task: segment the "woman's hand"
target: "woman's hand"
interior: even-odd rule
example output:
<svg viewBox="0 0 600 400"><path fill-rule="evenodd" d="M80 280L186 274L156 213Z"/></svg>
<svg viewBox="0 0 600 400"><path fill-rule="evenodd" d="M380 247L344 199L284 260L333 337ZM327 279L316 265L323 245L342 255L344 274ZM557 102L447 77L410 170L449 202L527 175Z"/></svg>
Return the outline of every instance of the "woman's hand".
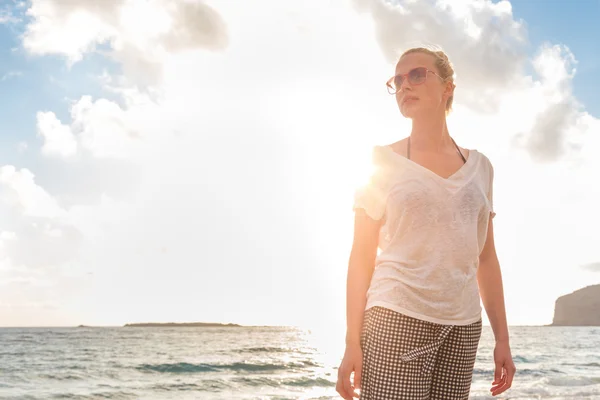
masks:
<svg viewBox="0 0 600 400"><path fill-rule="evenodd" d="M493 396L495 396L502 393L511 387L516 370L512 357L508 341L500 341L496 343L494 351L495 373L494 380L492 383L492 387L490 390Z"/></svg>
<svg viewBox="0 0 600 400"><path fill-rule="evenodd" d="M360 397L354 390L360 389L362 370L362 351L359 344L352 345L347 345L343 359L338 369L338 378L336 386L336 391L346 400L353 400L353 397ZM352 383L350 377L352 372L354 372L354 378Z"/></svg>

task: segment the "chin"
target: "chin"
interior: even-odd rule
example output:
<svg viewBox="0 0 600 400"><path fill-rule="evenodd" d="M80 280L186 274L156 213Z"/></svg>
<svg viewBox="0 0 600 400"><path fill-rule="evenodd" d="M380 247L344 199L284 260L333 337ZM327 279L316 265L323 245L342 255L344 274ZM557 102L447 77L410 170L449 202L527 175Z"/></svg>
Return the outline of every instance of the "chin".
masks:
<svg viewBox="0 0 600 400"><path fill-rule="evenodd" d="M414 105L408 107L404 106L400 106L399 109L401 114L406 118L411 119L418 115L422 113L422 110L419 109L419 107L414 107Z"/></svg>
<svg viewBox="0 0 600 400"><path fill-rule="evenodd" d="M438 111L434 108L430 108L430 104L420 101L415 103L401 104L399 106L400 113L406 118L411 119L422 117L430 117L436 114Z"/></svg>
<svg viewBox="0 0 600 400"><path fill-rule="evenodd" d="M411 119L413 118L414 114L413 112L409 112L403 111L401 109L401 112L402 116L406 118Z"/></svg>

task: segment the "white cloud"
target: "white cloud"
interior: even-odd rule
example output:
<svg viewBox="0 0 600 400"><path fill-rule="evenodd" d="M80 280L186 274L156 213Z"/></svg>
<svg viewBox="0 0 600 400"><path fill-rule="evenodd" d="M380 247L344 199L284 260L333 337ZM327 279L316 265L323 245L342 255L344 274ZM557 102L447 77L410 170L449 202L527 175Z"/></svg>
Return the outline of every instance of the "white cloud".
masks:
<svg viewBox="0 0 600 400"><path fill-rule="evenodd" d="M18 227L19 234L9 240L3 239L3 251L12 264L24 267L28 270L40 270L56 268L61 269L76 257L82 234L72 226L61 222L44 219L38 219L25 223Z"/></svg>
<svg viewBox="0 0 600 400"><path fill-rule="evenodd" d="M77 143L74 136L68 126L63 125L57 118L53 112L37 112L37 126L38 134L44 138L44 144L42 148L42 153L45 155L55 155L65 157L69 157L75 155L77 152Z"/></svg>
<svg viewBox="0 0 600 400"><path fill-rule="evenodd" d="M57 54L66 56L71 64L81 60L86 53L94 51L102 51L122 65L125 78L134 84L145 86L155 84L161 75L161 64L171 52L198 48L221 49L227 44L227 36L224 22L213 8L203 2L193 1L183 1L173 2L165 0L148 1L134 0L107 0L100 2L91 2L84 0L59 1L55 0L33 0L27 13L34 21L28 25L23 41L24 47L33 54Z"/></svg>
<svg viewBox="0 0 600 400"><path fill-rule="evenodd" d="M10 71L6 73L5 73L0 80L3 81L5 81L15 77L18 77L23 76L23 72L21 71Z"/></svg>
<svg viewBox="0 0 600 400"><path fill-rule="evenodd" d="M582 268L595 272L600 272L600 262L597 262L588 264L582 266Z"/></svg>
<svg viewBox="0 0 600 400"><path fill-rule="evenodd" d="M64 309L71 307L70 318L76 315L71 304L72 298L84 296L88 286L86 280L81 278L85 273L82 269L83 265L76 262L82 237L79 229L64 221L69 214L60 207L55 199L35 182L33 174L26 169L17 170L12 166L2 166L0 170L0 197L5 205L0 208L4 230L0 231L0 318L5 325L27 326L33 324L54 325L68 323Z"/></svg>
<svg viewBox="0 0 600 400"><path fill-rule="evenodd" d="M580 121L586 117L587 113L580 111L582 107L577 102L572 93L572 80L575 74L575 69L571 66L576 63L575 57L566 47L557 45L553 46L544 45L533 61L534 68L540 77L540 84L534 89L539 91L539 98L537 104L543 107L538 113L535 123L524 139L524 146L536 160L545 161L552 161L563 156L565 152L579 149L572 146L569 141L576 141L586 128L581 126Z"/></svg>
<svg viewBox="0 0 600 400"><path fill-rule="evenodd" d="M0 185L2 185L2 189L3 200L10 205L16 207L25 217L37 217L54 218L59 217L64 214L64 210L61 209L55 199L42 188L35 183L34 176L29 170L25 169L17 170L14 166L6 165L0 168Z"/></svg>
<svg viewBox="0 0 600 400"><path fill-rule="evenodd" d="M510 323L548 323L554 297L590 279L584 272L566 277L568 264L582 265L599 258L590 235L599 217L592 208L600 195L588 186L595 177L600 140L593 133L599 122L578 107L571 90L574 59L565 47L544 46L532 61L525 54L526 33L507 2L446 3L404 2L393 7L378 1L356 0L352 3L306 1L293 3L265 0L248 3L221 1L212 8L202 2L142 2L132 1L82 2L33 1L29 14L34 18L24 38L24 47L36 54L62 53L74 63L96 48L123 65L123 76L103 76L123 98L121 103L84 96L72 105L70 121L59 121L51 112L41 113L42 153L60 155L77 154L67 167L54 166L41 189L28 170L5 166L0 175L9 209L7 232L15 232L16 240L3 239L4 253L12 268L13 293L30 278L51 280L43 295L29 300L58 305L52 320L88 316L93 324L114 324L143 320L208 320L247 323L344 324L345 270L352 232L351 197L369 153L369 145L394 141L408 133L409 124L398 117L396 105L383 86L400 50L417 42L441 43L457 69L456 111L449 117L453 133L467 147L478 148L490 156L496 168L497 241L505 274ZM553 281L537 301L523 298L523 282L530 282L543 271L552 271ZM27 243L40 247L58 270L41 279L35 273L45 260L26 256ZM59 287L78 297L74 282L88 289L76 302L60 301ZM524 65L534 61L538 76L525 76ZM2 296L15 307L29 299ZM548 230L548 221L560 221L559 231ZM553 162L538 165L538 158Z"/></svg>
<svg viewBox="0 0 600 400"><path fill-rule="evenodd" d="M0 10L0 24L16 24L20 22L21 22L19 18L17 18L14 14L10 9L10 8L5 5L4 4Z"/></svg>
<svg viewBox="0 0 600 400"><path fill-rule="evenodd" d="M85 52L92 50L96 45L111 39L116 34L114 29L108 22L115 19L114 10L120 1L103 1L107 12L101 12L102 8L89 3L91 10L74 1L59 2L49 1L33 1L27 12L28 16L32 18L33 22L29 24L23 42L25 48L34 54L50 54L54 53L65 54L71 62L79 61Z"/></svg>
<svg viewBox="0 0 600 400"><path fill-rule="evenodd" d="M95 102L88 96L83 96L72 108L72 119L73 117L72 129L75 130L83 148L88 149L95 157L124 157L129 154L129 147L133 146L140 134L135 132L135 126L131 123L127 123L123 110L115 103L104 99L100 99Z"/></svg>
<svg viewBox="0 0 600 400"><path fill-rule="evenodd" d="M425 45L439 45L449 56L455 67L457 87L456 92L462 103L481 112L495 112L503 94L520 84L522 69L526 60L526 32L521 21L517 21L513 18L511 4L505 0L495 3L487 0L461 2L439 1L435 3L423 1L392 2L377 0L352 0L358 10L369 13L375 21L375 33L382 50L389 62L395 64L402 52L408 48Z"/></svg>
<svg viewBox="0 0 600 400"><path fill-rule="evenodd" d="M510 102L519 107L526 103L529 115L523 115L523 109L512 109L505 117L514 119L516 131L506 132L511 136L518 134L514 141L527 150L536 161L554 161L573 149L572 141L581 133L579 121L586 116L572 94L575 58L566 46L545 44L531 62L540 80L525 76L527 35L522 22L514 20L510 3L506 1L494 2L489 1L459 2L438 1L434 7L428 2L383 2L379 0L352 0L359 11L369 11L376 23L376 32L380 46L389 61L393 64L405 48L432 43L440 45L453 62L457 76L456 102L466 106L477 112L492 113L493 118L498 119L501 110L512 107L503 103ZM522 103L514 100L516 96L529 97L533 102Z"/></svg>
<svg viewBox="0 0 600 400"><path fill-rule="evenodd" d="M4 241L5 240L11 240L16 238L16 234L13 232L7 231L4 231L0 232L0 240Z"/></svg>
<svg viewBox="0 0 600 400"><path fill-rule="evenodd" d="M155 131L150 122L158 122L159 114L150 115L157 107L151 102L131 104L136 101L134 96L128 96L129 103L134 106L125 111L118 103L102 98L94 101L91 96L83 96L71 106L71 120L69 125L64 124L57 118L53 112L38 112L37 117L38 134L43 138L42 154L49 156L59 156L65 158L70 158L76 155L80 149L95 158L104 158L127 159L134 157L139 150L147 146Z"/></svg>

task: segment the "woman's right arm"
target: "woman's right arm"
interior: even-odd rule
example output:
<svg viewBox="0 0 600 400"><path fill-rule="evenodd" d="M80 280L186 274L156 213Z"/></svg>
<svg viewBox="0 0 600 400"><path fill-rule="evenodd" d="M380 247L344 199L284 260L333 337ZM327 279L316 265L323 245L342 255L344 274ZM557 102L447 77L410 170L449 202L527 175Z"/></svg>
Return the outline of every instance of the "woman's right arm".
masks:
<svg viewBox="0 0 600 400"><path fill-rule="evenodd" d="M347 324L346 345L353 345L360 344L360 336L362 328L364 312L366 304L366 294L369 287L374 268L377 251L381 221L376 221L367 215L363 209L356 209L354 227L354 237L350 256L348 266L346 299L347 303L346 312Z"/></svg>
<svg viewBox="0 0 600 400"><path fill-rule="evenodd" d="M344 399L349 400L356 396L355 389L359 389L362 372L362 353L360 341L366 303L366 296L370 283L374 268L377 251L381 221L377 221L368 216L363 209L358 208L355 212L354 237L348 265L347 284L347 317L346 350L341 364L338 370L338 378L336 390ZM350 375L354 371L354 385L350 380Z"/></svg>

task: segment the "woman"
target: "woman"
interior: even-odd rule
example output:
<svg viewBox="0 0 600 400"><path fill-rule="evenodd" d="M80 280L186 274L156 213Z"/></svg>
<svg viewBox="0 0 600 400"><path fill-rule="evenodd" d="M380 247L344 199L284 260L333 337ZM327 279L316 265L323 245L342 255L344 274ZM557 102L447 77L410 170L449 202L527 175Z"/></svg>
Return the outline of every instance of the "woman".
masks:
<svg viewBox="0 0 600 400"><path fill-rule="evenodd" d="M480 299L483 303L496 339L494 354L495 372L490 393L495 396L511 387L515 369L510 350L501 274L493 238L492 165L483 153L458 147L448 132L446 116L451 108L454 92L453 69L444 52L414 47L405 52L398 61L394 76L387 83L389 92L395 95L401 114L413 121L410 136L388 146L375 146L373 152L374 172L369 183L356 192L354 238L348 269L346 350L338 372L337 391L345 400L360 396L362 400L423 399L436 400L468 399L482 326Z"/></svg>

